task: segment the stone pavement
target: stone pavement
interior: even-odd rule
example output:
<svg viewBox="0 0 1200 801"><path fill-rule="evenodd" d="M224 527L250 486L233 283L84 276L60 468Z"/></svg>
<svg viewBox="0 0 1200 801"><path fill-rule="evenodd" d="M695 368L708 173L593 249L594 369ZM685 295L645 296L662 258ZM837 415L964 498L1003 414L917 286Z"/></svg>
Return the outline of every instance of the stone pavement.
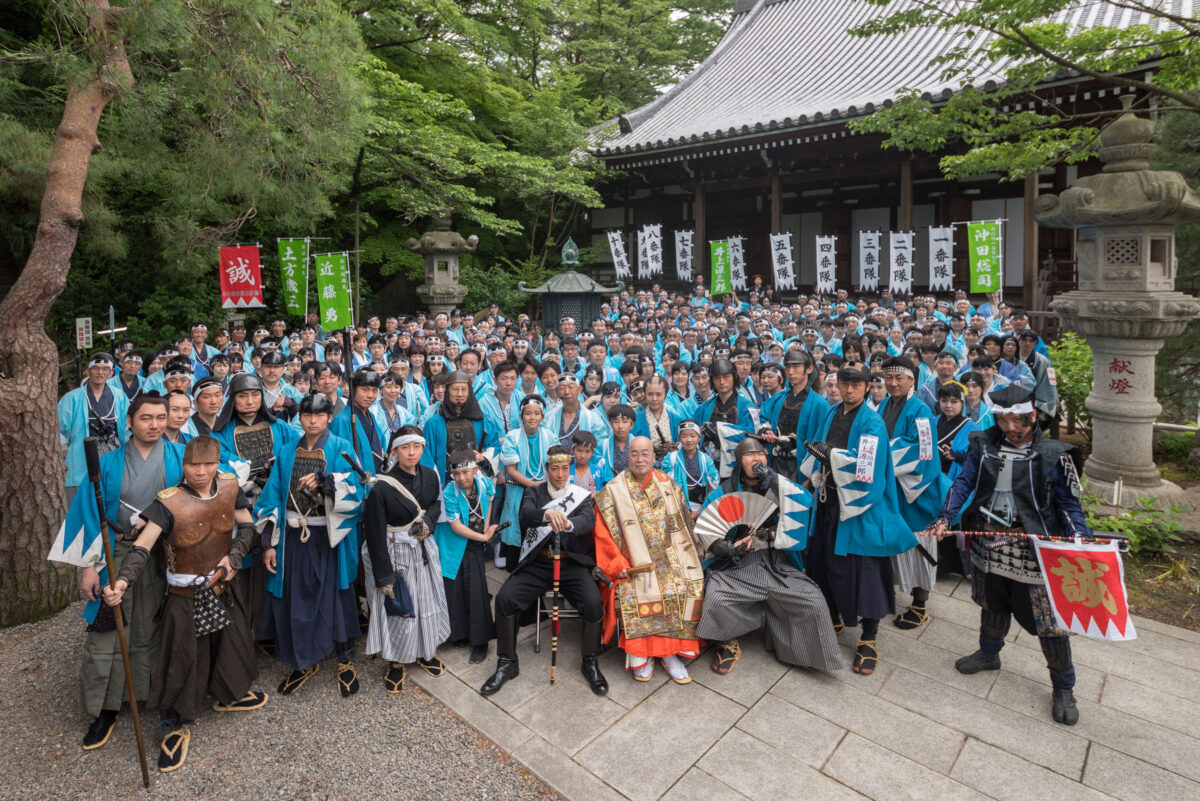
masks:
<svg viewBox="0 0 1200 801"><path fill-rule="evenodd" d="M534 654L532 627L523 628L518 651L522 674L489 700L477 692L494 668L494 650L485 664L470 666L466 650L441 649L451 673L436 679L417 669L408 675L569 800L628 799L632 801L732 799L1033 799L1200 799L1200 634L1135 617L1139 639L1118 645L1073 637L1081 721L1073 728L1050 720L1050 683L1037 640L1022 631L1010 635L1001 670L966 677L955 672L953 660L976 649L978 616L965 581L941 581L930 602L931 625L903 633L886 621L880 627L881 664L872 676L863 677L847 669L829 674L787 667L765 652L759 635L742 639L743 657L730 675L713 674L707 652L691 665L692 684L674 685L659 664L650 683L637 683L623 670L623 656L613 648L600 658L611 688L608 697L593 696L578 672L578 621L565 619L559 645L557 683L549 685L549 625L543 625L541 654ZM841 639L848 666L858 630L850 628ZM494 592L504 577L495 570L488 576Z"/></svg>

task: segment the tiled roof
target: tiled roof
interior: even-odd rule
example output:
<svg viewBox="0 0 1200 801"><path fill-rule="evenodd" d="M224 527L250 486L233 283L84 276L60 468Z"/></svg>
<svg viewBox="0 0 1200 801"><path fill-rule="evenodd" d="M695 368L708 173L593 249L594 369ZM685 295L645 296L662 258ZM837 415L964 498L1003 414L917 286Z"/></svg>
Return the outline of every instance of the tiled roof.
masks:
<svg viewBox="0 0 1200 801"><path fill-rule="evenodd" d="M621 117L621 134L595 150L601 156L623 155L714 142L765 132L793 130L866 115L895 98L901 88L914 88L930 98L948 98L961 84L943 79L939 68L928 66L930 60L949 49L969 43L978 49L986 38L979 35L970 43L962 29L911 31L895 37L854 38L845 32L873 17L915 6L914 0L895 0L885 10L860 0L737 0L731 26L710 55L688 76L653 101ZM1102 25L1123 27L1150 21L1137 13L1099 0L1082 0L1062 15L1080 27ZM1162 0L1173 12L1190 18L1194 14L1193 0ZM1000 82L1003 76L995 73L990 80Z"/></svg>

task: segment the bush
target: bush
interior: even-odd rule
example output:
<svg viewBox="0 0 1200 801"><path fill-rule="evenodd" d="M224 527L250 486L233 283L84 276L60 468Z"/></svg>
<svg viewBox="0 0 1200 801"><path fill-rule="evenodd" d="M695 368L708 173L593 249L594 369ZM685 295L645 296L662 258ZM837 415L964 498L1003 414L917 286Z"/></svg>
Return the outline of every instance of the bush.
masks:
<svg viewBox="0 0 1200 801"><path fill-rule="evenodd" d="M1088 527L1094 531L1107 531L1128 537L1130 551L1135 554L1174 552L1174 544L1182 541L1178 533L1182 526L1175 518L1184 511L1183 507L1173 506L1164 509L1157 507L1152 499L1140 498L1137 506L1118 516L1104 515L1093 510L1100 503L1099 498L1093 494L1083 498Z"/></svg>
<svg viewBox="0 0 1200 801"><path fill-rule="evenodd" d="M1048 346L1050 362L1056 372L1056 383L1061 405L1069 417L1084 423L1090 422L1090 415L1084 402L1092 390L1093 372L1092 351L1084 339L1074 332L1064 332L1059 339Z"/></svg>
<svg viewBox="0 0 1200 801"><path fill-rule="evenodd" d="M1185 463L1193 449L1196 439L1196 432L1167 432L1156 435L1154 446L1154 456L1156 460L1167 461L1179 464Z"/></svg>

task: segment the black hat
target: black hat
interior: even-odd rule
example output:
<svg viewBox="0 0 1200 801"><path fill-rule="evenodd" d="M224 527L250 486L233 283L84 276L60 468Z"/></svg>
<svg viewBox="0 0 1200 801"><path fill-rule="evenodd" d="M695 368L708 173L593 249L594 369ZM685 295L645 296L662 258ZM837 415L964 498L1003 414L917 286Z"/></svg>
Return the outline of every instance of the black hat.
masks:
<svg viewBox="0 0 1200 801"><path fill-rule="evenodd" d="M797 365L806 366L812 364L813 360L809 354L800 348L791 348L785 354L783 360L783 365Z"/></svg>
<svg viewBox="0 0 1200 801"><path fill-rule="evenodd" d="M716 359L709 368L709 372L712 377L727 375L732 375L736 377L737 374L732 362L726 359Z"/></svg>
<svg viewBox="0 0 1200 801"><path fill-rule="evenodd" d="M311 393L303 398L300 403L299 408L300 413L326 413L333 414L334 410L334 405L324 393Z"/></svg>
<svg viewBox="0 0 1200 801"><path fill-rule="evenodd" d="M855 383L869 383L871 376L867 372L859 368L853 367L843 367L837 371L837 380L842 382Z"/></svg>
<svg viewBox="0 0 1200 801"><path fill-rule="evenodd" d="M372 387L378 389L381 385L380 375L371 369L360 369L353 374L350 382L352 388L365 387Z"/></svg>
<svg viewBox="0 0 1200 801"><path fill-rule="evenodd" d="M259 412L270 422L275 422L276 418L266 404L261 381L257 376L250 373L239 372L230 379L228 391L229 402L225 404L213 426L213 431L221 431L229 422L235 413L235 400L238 393L248 391L258 391L260 395L260 407Z"/></svg>
<svg viewBox="0 0 1200 801"><path fill-rule="evenodd" d="M1002 388L993 390L987 394L993 406L993 414L1025 414L1033 411L1033 394L1031 390L1016 384L1011 384Z"/></svg>
<svg viewBox="0 0 1200 801"><path fill-rule="evenodd" d="M262 356L260 364L264 367L269 366L277 366L281 367L286 366L288 359L280 350L271 350Z"/></svg>

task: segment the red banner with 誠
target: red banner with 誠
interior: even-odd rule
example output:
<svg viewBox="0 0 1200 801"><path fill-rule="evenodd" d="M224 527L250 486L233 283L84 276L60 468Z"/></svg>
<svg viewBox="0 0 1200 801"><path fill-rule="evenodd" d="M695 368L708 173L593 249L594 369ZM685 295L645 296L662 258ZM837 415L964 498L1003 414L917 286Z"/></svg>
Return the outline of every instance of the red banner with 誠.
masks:
<svg viewBox="0 0 1200 801"><path fill-rule="evenodd" d="M261 262L258 244L244 245L224 246L219 249L219 267L222 308L264 308L261 275Z"/></svg>
<svg viewBox="0 0 1200 801"><path fill-rule="evenodd" d="M1050 542L1031 537L1058 625L1067 631L1097 639L1115 641L1135 639L1137 635L1129 614L1122 562L1116 543Z"/></svg>

